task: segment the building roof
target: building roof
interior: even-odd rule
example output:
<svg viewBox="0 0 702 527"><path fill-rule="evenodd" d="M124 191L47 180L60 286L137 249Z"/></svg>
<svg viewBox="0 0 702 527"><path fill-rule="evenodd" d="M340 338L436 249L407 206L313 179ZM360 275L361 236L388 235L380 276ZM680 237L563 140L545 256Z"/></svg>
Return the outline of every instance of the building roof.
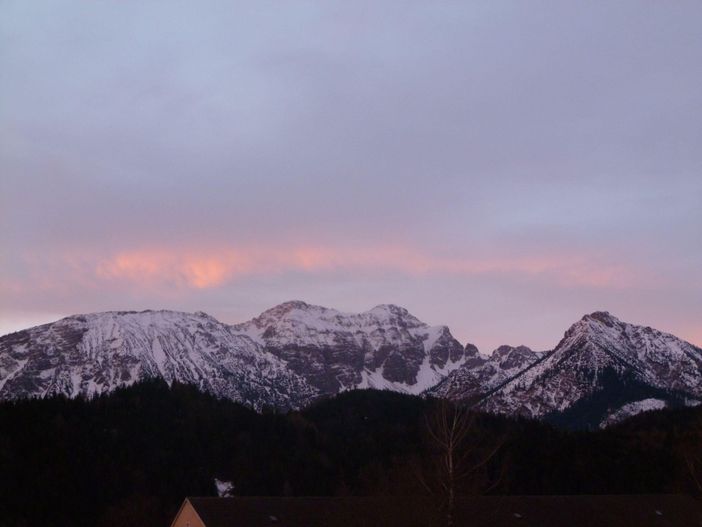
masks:
<svg viewBox="0 0 702 527"><path fill-rule="evenodd" d="M698 501L688 496L678 495L614 495L586 496L501 496L460 498L456 501L455 526L488 527L561 527L597 526L602 527L636 526L641 527L699 527L702 523L702 507ZM431 527L445 525L445 516L434 499L408 497L336 498L314 497L308 498L236 497L232 498L187 498L207 527Z"/></svg>

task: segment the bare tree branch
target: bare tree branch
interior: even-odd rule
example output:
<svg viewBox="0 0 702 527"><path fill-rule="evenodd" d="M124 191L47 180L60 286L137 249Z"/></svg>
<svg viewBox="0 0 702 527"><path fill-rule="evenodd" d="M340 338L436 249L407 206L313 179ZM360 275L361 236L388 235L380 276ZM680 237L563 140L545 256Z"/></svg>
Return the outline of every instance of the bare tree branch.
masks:
<svg viewBox="0 0 702 527"><path fill-rule="evenodd" d="M495 444L481 447L481 440L485 439L479 436L476 414L465 408L445 400L437 401L434 411L425 417L425 422L428 438L438 454L438 460L434 486L444 494L446 501L446 527L453 527L457 486L460 481L473 477L488 464L505 442L500 440ZM425 478L420 477L420 483L427 488L432 487ZM488 487L493 489L496 484Z"/></svg>

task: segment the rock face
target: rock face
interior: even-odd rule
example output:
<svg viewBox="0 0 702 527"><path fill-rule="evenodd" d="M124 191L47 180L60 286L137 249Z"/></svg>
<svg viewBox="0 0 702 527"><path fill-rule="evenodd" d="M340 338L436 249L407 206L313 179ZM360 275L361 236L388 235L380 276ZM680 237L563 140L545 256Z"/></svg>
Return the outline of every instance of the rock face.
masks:
<svg viewBox="0 0 702 527"><path fill-rule="evenodd" d="M356 388L372 388L387 389L417 394L432 386L465 361L466 354L460 343L454 339L446 326L430 327L411 315L406 309L392 305L381 305L360 314L350 314L298 301L293 301L276 306L250 321L233 327L235 331L242 333L261 345L266 351L285 362L291 370L303 377L323 394L332 394L342 390Z"/></svg>
<svg viewBox="0 0 702 527"><path fill-rule="evenodd" d="M296 408L307 404L317 397L356 387L372 387L420 393L463 363L463 349L444 326L429 327L398 306L384 305L360 314L348 314L299 302L289 302L272 308L249 322L234 326L226 325L203 313L194 314L166 311L112 312L73 316L45 325L0 337L0 398L7 399L63 394L70 397L100 394L150 377L193 384L205 391L259 408L268 405L284 408Z"/></svg>
<svg viewBox="0 0 702 527"><path fill-rule="evenodd" d="M625 323L606 312L596 312L584 317L570 328L555 349L485 397L479 406L483 409L493 412L534 417L542 417L555 414L577 413L590 419L605 419L625 404L650 398L665 399L672 404L683 401L687 404L693 404L702 398L702 350L671 335L650 328Z"/></svg>
<svg viewBox="0 0 702 527"><path fill-rule="evenodd" d="M205 391L259 408L265 404L283 407L295 407L308 403L318 393L304 379L293 372L279 359L265 352L247 336L238 334L228 326L203 313L192 314L166 311L145 311L141 312L112 312L68 317L53 323L10 334L0 338L0 398L9 399L63 394L69 397L96 395L149 378L162 378L168 382L176 381L195 385Z"/></svg>
<svg viewBox="0 0 702 527"><path fill-rule="evenodd" d="M553 351L539 354L524 346L501 346L485 359L472 344L461 346L445 326L428 326L399 306L381 305L362 313L352 314L296 301L280 304L246 323L228 326L203 313L192 314L168 311L112 312L72 316L52 323L0 337L0 400L63 394L69 397L96 395L152 377L192 384L209 393L260 408L267 404L280 408L299 408L319 397L354 388L376 388L442 397L469 403L485 411L547 419L569 425L604 426L639 412L667 406L696 405L702 401L702 350L667 333L622 322L605 311L589 314L573 325Z"/></svg>
<svg viewBox="0 0 702 527"><path fill-rule="evenodd" d="M504 345L494 350L489 358L484 358L479 355L476 347L469 344L465 347L467 359L463 365L451 373L442 381L428 391L429 395L461 401L476 401L482 398L483 396L517 375L544 356L543 353L533 351L525 346L515 347Z"/></svg>

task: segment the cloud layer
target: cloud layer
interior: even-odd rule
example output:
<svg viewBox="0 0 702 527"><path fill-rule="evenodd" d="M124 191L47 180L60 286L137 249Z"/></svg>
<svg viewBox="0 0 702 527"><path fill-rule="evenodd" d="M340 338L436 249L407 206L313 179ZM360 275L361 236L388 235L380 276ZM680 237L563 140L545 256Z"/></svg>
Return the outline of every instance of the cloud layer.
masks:
<svg viewBox="0 0 702 527"><path fill-rule="evenodd" d="M388 302L400 303L430 323L448 323L455 334L486 349L505 342L552 347L566 326L587 311L607 308L623 319L653 325L702 345L702 100L700 5L694 2L567 5L559 2L442 4L411 2L202 3L197 6L164 2L73 5L48 2L4 2L0 8L0 67L4 74L0 105L0 331L62 314L109 309L167 308L208 311L226 321L243 320L279 301L296 298L353 311Z"/></svg>

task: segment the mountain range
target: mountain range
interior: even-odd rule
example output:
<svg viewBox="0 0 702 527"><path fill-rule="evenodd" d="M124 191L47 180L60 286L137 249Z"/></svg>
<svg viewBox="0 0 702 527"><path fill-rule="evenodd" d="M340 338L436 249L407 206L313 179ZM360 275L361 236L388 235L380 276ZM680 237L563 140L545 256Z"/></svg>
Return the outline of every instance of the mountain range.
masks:
<svg viewBox="0 0 702 527"><path fill-rule="evenodd" d="M702 349L671 335L651 328L625 323L607 312L593 312L571 326L554 349L545 353L536 353L524 347L515 348L501 347L487 360L475 365L467 364L453 372L428 392L449 399L470 401L479 408L490 412L548 419L566 424L608 425L641 411L672 406L694 406L702 402Z"/></svg>
<svg viewBox="0 0 702 527"><path fill-rule="evenodd" d="M429 326L396 305L381 305L357 315L294 300L271 308L248 322L232 325L222 323L207 314L167 311L111 312L70 316L58 321L0 337L0 400L58 395L90 397L150 378L191 384L208 393L247 404L255 408L273 407L284 409L305 407L318 398L357 388L374 388L452 399L489 412L544 419L571 426L607 426L636 413L669 406L698 405L702 400L702 349L673 336L651 328L625 323L606 312L591 313L572 325L552 351L534 351L524 346L501 346L485 357L471 344L461 345L445 326Z"/></svg>

